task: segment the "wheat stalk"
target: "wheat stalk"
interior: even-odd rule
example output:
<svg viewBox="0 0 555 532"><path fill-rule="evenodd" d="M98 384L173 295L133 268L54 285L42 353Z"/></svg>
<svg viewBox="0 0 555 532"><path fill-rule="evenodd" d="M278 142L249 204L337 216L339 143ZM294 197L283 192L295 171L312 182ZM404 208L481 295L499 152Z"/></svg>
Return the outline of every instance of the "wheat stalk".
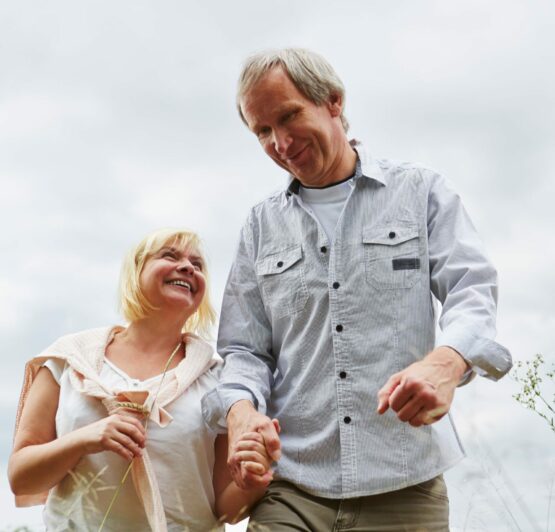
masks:
<svg viewBox="0 0 555 532"><path fill-rule="evenodd" d="M129 463L129 464L109 504L99 528L97 532L101 532L112 508L131 470L133 462L133 458ZM160 391L169 366L174 357L182 344L182 341L180 341L169 357L163 371L161 380L153 400L152 405L156 402L158 395ZM144 427L146 432L148 425L149 418L147 416Z"/></svg>

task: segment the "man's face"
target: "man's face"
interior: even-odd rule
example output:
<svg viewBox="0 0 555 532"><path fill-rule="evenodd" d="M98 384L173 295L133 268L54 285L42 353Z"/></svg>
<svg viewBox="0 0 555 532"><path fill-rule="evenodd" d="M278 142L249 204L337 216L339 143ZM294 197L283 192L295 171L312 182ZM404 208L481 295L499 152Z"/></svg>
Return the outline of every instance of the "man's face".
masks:
<svg viewBox="0 0 555 532"><path fill-rule="evenodd" d="M244 96L241 101L241 110L250 130L257 136L265 152L280 166L296 177L304 186L324 186L344 177L335 175L341 163L342 150L345 144L345 135L340 119L342 102L340 96L332 96L328 102L317 105L305 97L296 87L281 67L276 67L264 75Z"/></svg>

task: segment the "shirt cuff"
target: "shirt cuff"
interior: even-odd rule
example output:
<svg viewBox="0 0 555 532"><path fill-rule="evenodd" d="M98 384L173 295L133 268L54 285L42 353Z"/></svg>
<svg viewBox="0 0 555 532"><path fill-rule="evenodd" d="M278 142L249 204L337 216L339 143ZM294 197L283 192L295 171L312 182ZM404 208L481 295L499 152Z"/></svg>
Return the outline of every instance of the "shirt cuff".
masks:
<svg viewBox="0 0 555 532"><path fill-rule="evenodd" d="M223 433L227 432L227 424L226 420L229 409L237 402L241 400L250 400L256 409L258 406L258 402L252 393L246 389L222 389L220 385L202 398L201 404L202 414L206 425L214 431L219 433Z"/></svg>
<svg viewBox="0 0 555 532"><path fill-rule="evenodd" d="M459 385L460 386L471 381L474 373L492 380L496 381L503 377L512 368L512 358L508 349L493 340L483 337L474 337L466 335L459 335L449 333L445 334L441 334L438 338L437 346L444 345L456 350L471 367L463 376Z"/></svg>

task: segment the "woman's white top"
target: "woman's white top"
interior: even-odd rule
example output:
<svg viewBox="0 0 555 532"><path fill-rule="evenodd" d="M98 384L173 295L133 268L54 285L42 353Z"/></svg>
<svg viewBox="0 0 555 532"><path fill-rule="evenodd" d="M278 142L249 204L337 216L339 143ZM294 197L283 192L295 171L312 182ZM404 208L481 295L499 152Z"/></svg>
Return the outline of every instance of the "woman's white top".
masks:
<svg viewBox="0 0 555 532"><path fill-rule="evenodd" d="M146 444L159 486L169 531L193 531L224 530L214 517L214 496L212 484L215 434L204 424L201 412L201 397L217 385L219 365L205 372L174 401L165 408L174 418L165 428L152 423L148 424ZM105 452L85 455L76 466L49 494L43 514L47 531L97 531L115 490L120 483L129 463L113 452ZM56 419L57 436L61 436L107 416L106 410L100 401L76 391L70 383L69 366L60 360L50 359L44 363L60 386L60 396ZM150 530L143 506L138 498L132 479L129 474L112 508L103 530L117 532L138 532ZM159 384L161 375L142 381L132 378L105 358L100 375L101 382L113 389L140 390ZM174 370L168 371L165 378L169 377Z"/></svg>

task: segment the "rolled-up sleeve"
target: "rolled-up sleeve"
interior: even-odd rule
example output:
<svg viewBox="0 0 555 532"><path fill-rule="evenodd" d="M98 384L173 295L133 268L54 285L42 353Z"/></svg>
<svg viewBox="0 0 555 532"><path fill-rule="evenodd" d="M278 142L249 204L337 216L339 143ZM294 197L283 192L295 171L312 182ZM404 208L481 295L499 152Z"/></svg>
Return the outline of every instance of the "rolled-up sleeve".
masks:
<svg viewBox="0 0 555 532"><path fill-rule="evenodd" d="M225 419L229 409L235 402L245 399L250 400L261 414L266 412L266 404L270 394L276 364L272 351L272 333L262 299L254 267L252 213L242 230L236 255L227 282L223 299L218 336L218 351L224 359L224 364L219 385L202 399L202 410L205 421L213 430L223 431L226 427Z"/></svg>
<svg viewBox="0 0 555 532"><path fill-rule="evenodd" d="M497 273L484 251L482 243L459 197L439 175L428 176L431 180L428 199L428 241L431 291L442 304L439 326L441 331L436 340L436 346L448 346L460 353L476 373L496 381L509 371L512 365L511 355L507 349L494 341L497 299Z"/></svg>

